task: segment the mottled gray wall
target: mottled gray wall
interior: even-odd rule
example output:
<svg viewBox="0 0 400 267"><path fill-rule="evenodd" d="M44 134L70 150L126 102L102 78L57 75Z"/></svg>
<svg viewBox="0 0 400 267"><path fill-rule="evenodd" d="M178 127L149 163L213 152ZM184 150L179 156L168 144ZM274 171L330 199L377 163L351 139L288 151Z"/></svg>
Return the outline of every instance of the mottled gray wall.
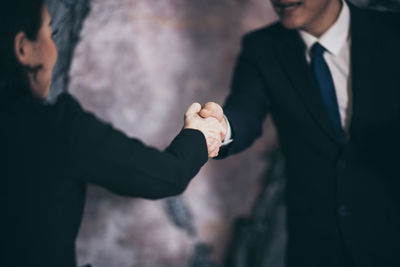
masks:
<svg viewBox="0 0 400 267"><path fill-rule="evenodd" d="M83 106L127 133L161 149L165 147L182 126L183 114L189 104L195 101L204 102L210 100L222 103L228 92L231 73L240 45L240 38L246 32L271 22L276 18L267 0L221 0L217 1L175 0L48 0L58 28L63 28L56 40L60 53L52 90L52 99L62 90L67 89L80 100ZM280 175L282 162L271 153L276 150L275 132L269 120L265 124L265 135L248 151L223 161L212 161L204 167L182 197L159 201L150 201L117 197L97 187L90 186L84 220L78 242L79 264L90 262L96 267L150 267L223 266L226 251L245 251L244 246L249 238L234 234L234 229L244 229L252 236L260 232L250 230L258 219L269 224L268 232L262 232L269 240L264 253L269 258L261 260L264 266L281 266L285 242L284 221L284 208L281 199L283 184ZM238 217L248 218L252 215L253 221L245 220L245 227L234 228L234 223ZM246 256L236 252L232 260L239 262ZM391 5L398 0L374 1ZM269 171L271 163L275 163L276 167ZM237 266L250 267L245 265L233 264L228 267ZM359 0L362 5L367 1ZM87 19L81 23L87 14Z"/></svg>
<svg viewBox="0 0 400 267"><path fill-rule="evenodd" d="M275 17L267 1L176 1L92 0L91 10L84 24L80 41L75 51L71 70L70 91L82 102L83 106L127 133L161 149L165 147L182 126L184 110L194 101L204 102L210 100L222 103L228 92L232 68L240 45L240 37L246 32L272 21ZM229 241L233 223L237 216L249 213L259 190L259 178L268 165L262 155L275 144L274 133L271 129L268 134L252 149L243 154L222 162L211 162L199 174L182 197L183 203L192 215L194 234L175 226L169 216L165 201L131 200L117 197L94 186L89 192L86 214L78 244L80 263L93 262L97 267L116 266L183 267L193 264L196 244L207 243L212 249L209 260L221 264ZM266 128L272 127L267 123Z"/></svg>

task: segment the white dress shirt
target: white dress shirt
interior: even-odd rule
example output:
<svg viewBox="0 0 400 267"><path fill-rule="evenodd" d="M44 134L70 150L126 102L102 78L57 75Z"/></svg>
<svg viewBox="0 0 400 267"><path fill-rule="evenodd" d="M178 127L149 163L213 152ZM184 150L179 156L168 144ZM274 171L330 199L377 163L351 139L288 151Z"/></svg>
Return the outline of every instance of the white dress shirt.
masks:
<svg viewBox="0 0 400 267"><path fill-rule="evenodd" d="M334 82L339 109L342 125L346 133L348 133L352 112L352 95L350 65L350 48L351 44L350 29L350 11L347 3L343 1L341 10L338 18L334 24L322 35L318 38L303 30L299 30L300 35L304 42L306 47L306 58L309 63L311 62L311 57L310 55L311 49L316 42L318 42L327 50L324 54L324 58L330 70ZM228 119L225 117L228 124L227 135L222 145L228 145L232 140L231 130Z"/></svg>
<svg viewBox="0 0 400 267"><path fill-rule="evenodd" d="M300 34L306 46L306 58L309 63L311 62L310 52L313 45L318 42L327 50L324 54L324 58L330 70L335 86L341 120L343 128L347 133L350 123L352 108L352 94L350 68L350 47L351 43L350 32L350 11L348 6L344 0L338 20L319 38L317 38L305 31L299 30Z"/></svg>

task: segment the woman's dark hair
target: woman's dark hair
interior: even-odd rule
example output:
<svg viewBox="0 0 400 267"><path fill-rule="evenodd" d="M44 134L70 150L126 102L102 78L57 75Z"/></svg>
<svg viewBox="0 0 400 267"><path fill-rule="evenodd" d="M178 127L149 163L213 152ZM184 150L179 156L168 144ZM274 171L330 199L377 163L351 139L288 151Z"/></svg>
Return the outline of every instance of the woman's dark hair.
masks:
<svg viewBox="0 0 400 267"><path fill-rule="evenodd" d="M44 0L4 0L0 5L0 98L10 94L14 95L17 94L31 94L28 76L29 66L23 66L16 58L14 47L14 42L16 35L20 32L24 32L30 41L36 41L42 24L42 12L44 5Z"/></svg>

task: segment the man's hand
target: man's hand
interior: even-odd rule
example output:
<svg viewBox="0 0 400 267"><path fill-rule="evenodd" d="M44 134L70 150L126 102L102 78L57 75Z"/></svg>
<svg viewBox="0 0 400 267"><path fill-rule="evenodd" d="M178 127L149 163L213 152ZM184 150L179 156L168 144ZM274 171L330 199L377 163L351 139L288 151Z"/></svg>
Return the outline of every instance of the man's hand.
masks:
<svg viewBox="0 0 400 267"><path fill-rule="evenodd" d="M205 137L207 142L208 154L209 158L217 157L221 144L221 138L224 130L220 123L217 119L213 117L203 118L199 115L201 109L201 105L198 103L193 103L188 109L185 115L185 122L184 129L194 129L199 130L203 133Z"/></svg>
<svg viewBox="0 0 400 267"><path fill-rule="evenodd" d="M228 129L227 128L227 124L223 111L222 107L216 103L212 102L207 102L202 108L200 112L200 116L204 118L208 118L212 117L218 120L220 123L223 129L221 133L221 141L223 141L224 140Z"/></svg>

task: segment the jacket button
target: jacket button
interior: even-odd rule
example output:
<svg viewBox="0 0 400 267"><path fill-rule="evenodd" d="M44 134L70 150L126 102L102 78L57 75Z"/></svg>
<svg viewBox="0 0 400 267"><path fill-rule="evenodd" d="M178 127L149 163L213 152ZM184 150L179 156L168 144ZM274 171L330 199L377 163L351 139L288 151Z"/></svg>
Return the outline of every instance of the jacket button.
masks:
<svg viewBox="0 0 400 267"><path fill-rule="evenodd" d="M341 217L346 217L348 213L347 208L345 205L341 205L338 209L338 215Z"/></svg>
<svg viewBox="0 0 400 267"><path fill-rule="evenodd" d="M346 164L344 160L341 159L337 161L337 168L341 170L345 168Z"/></svg>

